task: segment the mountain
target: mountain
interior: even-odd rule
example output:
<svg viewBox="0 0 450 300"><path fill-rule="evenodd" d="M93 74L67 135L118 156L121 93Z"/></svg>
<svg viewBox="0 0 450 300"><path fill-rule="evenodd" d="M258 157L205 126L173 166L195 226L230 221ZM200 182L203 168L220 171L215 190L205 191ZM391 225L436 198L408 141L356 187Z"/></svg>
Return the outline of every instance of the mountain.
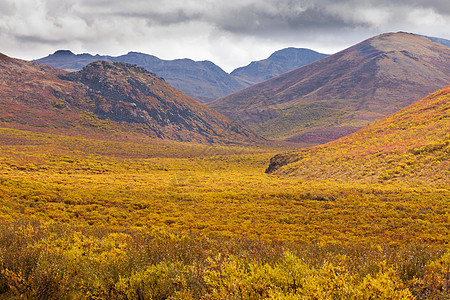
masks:
<svg viewBox="0 0 450 300"><path fill-rule="evenodd" d="M432 94L400 111L362 129L355 133L328 144L291 153L279 154L271 159L271 163L266 172L281 175L289 175L307 178L324 179L376 181L394 180L414 182L418 181L450 183L449 169L450 165L450 86Z"/></svg>
<svg viewBox="0 0 450 300"><path fill-rule="evenodd" d="M86 53L76 55L72 51L68 50L59 50L54 53L46 57L39 59L33 61L36 62L52 66L57 68L66 70L71 71L79 70L90 63L96 61L100 60L111 61L111 57L107 56L96 55L94 56L90 54Z"/></svg>
<svg viewBox="0 0 450 300"><path fill-rule="evenodd" d="M48 56L34 61L67 70L78 70L90 63L98 60L114 62L123 62L138 65L162 77L171 85L197 100L205 103L235 92L251 85L262 81L324 57L325 55L306 49L287 48L274 53L267 59L251 63L247 66L234 70L230 75L210 61L194 61L190 59L162 60L155 56L136 52L129 52L128 54L115 57L102 55L80 54L75 54L68 50L59 50Z"/></svg>
<svg viewBox="0 0 450 300"><path fill-rule="evenodd" d="M447 85L450 81L450 49L426 38L411 34L400 32L379 35L325 58L214 101L208 105L232 119L241 121L258 134L267 138L314 144L327 142L349 134L410 104L437 89Z"/></svg>
<svg viewBox="0 0 450 300"><path fill-rule="evenodd" d="M449 47L450 47L450 40L445 39L436 37L425 36L423 37L427 37L429 39L446 46Z"/></svg>
<svg viewBox="0 0 450 300"><path fill-rule="evenodd" d="M234 78L248 86L255 84L279 75L326 57L327 55L309 49L289 47L275 52L268 58L263 60L251 62L249 65L235 69L231 74Z"/></svg>
<svg viewBox="0 0 450 300"><path fill-rule="evenodd" d="M86 54L75 54L68 50L58 50L55 53L43 58L34 61L37 62L68 70L78 70L90 63L99 60L113 62L123 62L138 65L159 76L164 78L168 83L199 101L206 102L210 101L234 92L248 86L239 82L215 64L209 61L195 61L188 59L163 60L151 55L135 52L129 52L128 54L115 57L111 56L107 56Z"/></svg>
<svg viewBox="0 0 450 300"><path fill-rule="evenodd" d="M91 63L79 71L71 73L52 67L34 62L27 62L0 55L0 120L3 124L47 129L110 132L118 131L124 133L142 132L151 137L181 141L230 143L260 140L255 135L169 85L165 81L141 67L124 63L115 63L102 61Z"/></svg>
<svg viewBox="0 0 450 300"><path fill-rule="evenodd" d="M41 64L14 59L0 53L0 121L7 124L26 125L30 125L36 127L48 128L54 125L63 128L75 126L75 117L73 113L72 107L79 109L90 110L90 104L85 97L85 92L83 88L72 83L61 80L58 76L68 72L53 67Z"/></svg>

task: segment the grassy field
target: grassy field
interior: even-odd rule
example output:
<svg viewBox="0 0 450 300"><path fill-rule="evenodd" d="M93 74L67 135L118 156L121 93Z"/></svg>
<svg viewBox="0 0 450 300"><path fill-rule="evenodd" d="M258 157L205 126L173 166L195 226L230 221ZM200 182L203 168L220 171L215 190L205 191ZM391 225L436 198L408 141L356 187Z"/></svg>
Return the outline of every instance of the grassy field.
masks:
<svg viewBox="0 0 450 300"><path fill-rule="evenodd" d="M123 136L80 136L2 127L0 131L0 263L0 295L5 299L198 299L429 299L447 299L449 292L450 189L446 186L422 182L381 181L359 182L336 181L331 178L317 180L264 174L270 158L282 149L272 147L209 145L170 142Z"/></svg>

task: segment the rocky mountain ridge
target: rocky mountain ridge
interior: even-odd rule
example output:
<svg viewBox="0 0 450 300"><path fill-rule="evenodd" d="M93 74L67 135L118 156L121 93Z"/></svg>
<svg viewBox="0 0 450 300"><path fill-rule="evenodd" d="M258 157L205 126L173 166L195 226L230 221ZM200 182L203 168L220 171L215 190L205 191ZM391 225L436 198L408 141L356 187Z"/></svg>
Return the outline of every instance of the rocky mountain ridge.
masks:
<svg viewBox="0 0 450 300"><path fill-rule="evenodd" d="M95 61L123 62L138 65L163 78L171 85L199 101L208 102L232 93L254 84L322 58L326 55L307 49L287 48L276 52L266 59L259 61L253 62L247 66L239 68L229 74L210 61L195 61L188 59L164 60L152 55L136 52L131 52L120 56L92 55L87 53L81 54L75 54L69 50L59 50L49 56L35 60L37 62L72 71L81 69L88 64Z"/></svg>
<svg viewBox="0 0 450 300"><path fill-rule="evenodd" d="M141 67L124 63L116 63L100 61L89 64L81 70L72 73L42 64L18 60L2 55L0 59L1 80L0 85L0 121L12 125L24 125L36 128L54 128L64 130L76 130L91 129L111 131L140 131L151 137L181 141L205 142L210 143L237 143L261 140L249 131L172 87L162 79Z"/></svg>
<svg viewBox="0 0 450 300"><path fill-rule="evenodd" d="M266 59L252 62L249 65L242 67L236 69L230 73L233 77L250 86L274 77L300 67L321 59L329 55L323 54L309 49L289 47L275 52Z"/></svg>

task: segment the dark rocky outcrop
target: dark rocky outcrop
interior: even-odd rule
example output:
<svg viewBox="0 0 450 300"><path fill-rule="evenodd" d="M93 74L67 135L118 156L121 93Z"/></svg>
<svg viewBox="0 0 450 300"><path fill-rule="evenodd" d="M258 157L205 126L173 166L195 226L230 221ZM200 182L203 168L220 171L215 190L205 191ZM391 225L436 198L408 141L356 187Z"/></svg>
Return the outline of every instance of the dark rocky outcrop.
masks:
<svg viewBox="0 0 450 300"><path fill-rule="evenodd" d="M299 155L297 155L297 153L292 152L290 153L284 153L278 154L271 158L270 161L268 168L265 171L265 173L269 174L288 164L293 163L299 160Z"/></svg>

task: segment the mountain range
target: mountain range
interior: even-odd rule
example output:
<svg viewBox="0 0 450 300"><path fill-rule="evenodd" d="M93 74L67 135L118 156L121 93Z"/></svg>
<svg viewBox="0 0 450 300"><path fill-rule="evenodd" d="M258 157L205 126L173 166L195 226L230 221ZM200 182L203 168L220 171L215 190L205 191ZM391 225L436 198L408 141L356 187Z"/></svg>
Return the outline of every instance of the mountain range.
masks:
<svg viewBox="0 0 450 300"><path fill-rule="evenodd" d="M208 105L232 119L240 121L255 132L267 138L313 144L328 142L356 131L360 128L399 110L418 100L432 92L447 85L450 81L450 49L427 38L412 34L400 32L384 34L371 38L335 54L211 102Z"/></svg>
<svg viewBox="0 0 450 300"><path fill-rule="evenodd" d="M397 180L409 182L421 181L449 183L450 151L450 85L445 88L437 91L404 109L362 129L355 133L330 143L295 152L280 154L272 158L269 166L266 172L281 175L299 176L305 178L347 180L378 181Z"/></svg>
<svg viewBox="0 0 450 300"><path fill-rule="evenodd" d="M194 61L190 59L162 60L155 56L143 53L133 52L116 57L112 56L84 54L75 54L68 50L59 50L48 56L34 61L67 70L78 70L90 63L98 60L114 62L123 62L138 65L163 78L171 85L199 101L208 102L247 87L252 84L260 82L325 57L326 55L308 49L296 48L288 48L275 52L267 59L253 62L247 66L239 68L229 74L210 61Z"/></svg>
<svg viewBox="0 0 450 300"><path fill-rule="evenodd" d="M76 127L87 120L94 122L90 128L98 126L103 121L110 122L108 126L140 126L149 136L182 141L213 142L229 142L233 140L260 140L257 134L266 138L311 144L325 143L353 132L404 107L434 90L447 85L450 79L450 49L425 37L401 32L378 35L331 56L326 56L307 49L288 48L275 52L268 59L252 63L229 74L223 71L224 76L246 85L263 80L267 77L276 76L209 103L210 109L170 86L163 78L142 67L124 62L109 62L115 60L138 62L142 65L153 65L172 74L190 74L194 77L179 75L186 82L191 80L191 86L200 87L194 83L196 75L207 74L198 70L206 68L216 75L219 68L210 62L195 62L189 59L165 61L150 55L133 52L117 57L83 54L76 55L67 50L61 50L43 59L48 64L58 65L65 70L34 62L20 61L1 55L2 85L0 89L0 101L4 108L0 120L20 124L33 124L33 126ZM304 64L311 60L317 61L277 76L280 72L297 64ZM237 123L244 123L251 131L242 127ZM224 80L212 80L219 84Z"/></svg>
<svg viewBox="0 0 450 300"><path fill-rule="evenodd" d="M79 133L94 132L121 132L126 134L141 133L151 137L181 141L231 143L241 143L260 139L244 128L172 87L161 78L141 67L124 63L99 61L91 63L79 71L69 72L39 63L23 61L0 54L0 121L9 126L23 126L30 128L48 130L52 129L75 131Z"/></svg>
<svg viewBox="0 0 450 300"><path fill-rule="evenodd" d="M309 49L289 47L275 52L266 59L252 62L246 66L238 68L231 72L230 75L237 79L238 81L242 82L248 86L261 82L276 76L292 70L323 58L329 55L323 54Z"/></svg>

